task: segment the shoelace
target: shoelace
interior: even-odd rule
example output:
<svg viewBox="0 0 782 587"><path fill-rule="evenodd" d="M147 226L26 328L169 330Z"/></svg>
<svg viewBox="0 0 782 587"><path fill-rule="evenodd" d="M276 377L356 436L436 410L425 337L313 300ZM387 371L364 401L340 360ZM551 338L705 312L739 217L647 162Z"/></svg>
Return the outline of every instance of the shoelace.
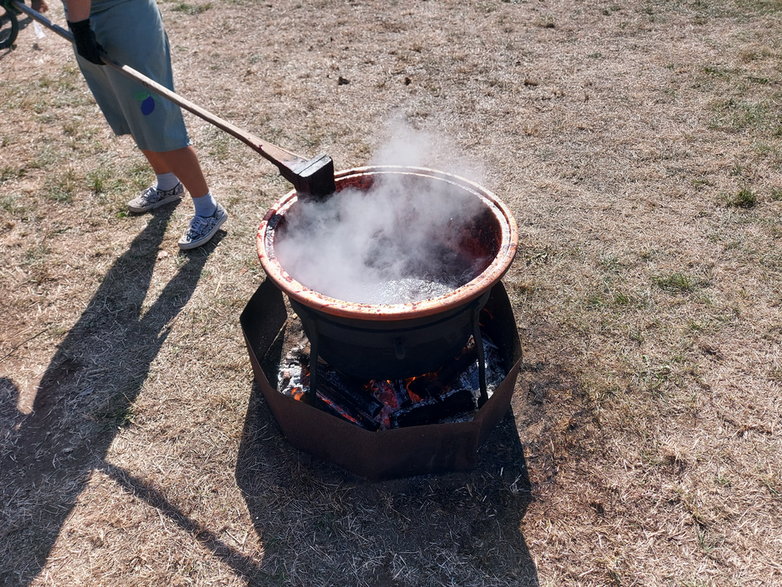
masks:
<svg viewBox="0 0 782 587"><path fill-rule="evenodd" d="M152 185L146 189L141 196L142 200L148 203L154 203L159 199L157 191Z"/></svg>
<svg viewBox="0 0 782 587"><path fill-rule="evenodd" d="M192 220L189 228L188 235L191 238L200 235L209 224L211 219L210 218L206 218L196 215Z"/></svg>
<svg viewBox="0 0 782 587"><path fill-rule="evenodd" d="M142 195L142 199L149 203L153 203L165 197L176 195L178 185L168 190L158 190L155 186L151 186L146 189Z"/></svg>

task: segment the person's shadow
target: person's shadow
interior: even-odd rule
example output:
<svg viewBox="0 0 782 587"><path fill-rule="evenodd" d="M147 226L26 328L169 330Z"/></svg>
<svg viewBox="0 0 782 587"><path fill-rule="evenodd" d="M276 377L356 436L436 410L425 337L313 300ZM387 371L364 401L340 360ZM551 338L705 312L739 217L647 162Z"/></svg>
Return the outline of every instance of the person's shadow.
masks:
<svg viewBox="0 0 782 587"><path fill-rule="evenodd" d="M343 584L392 585L457 585L513 584L521 587L538 585L537 572L520 527L532 496L525 458L514 417L510 413L493 429L479 450L476 468L468 472L421 476L371 483L296 450L286 442L260 391L254 386L250 399L234 475L265 551L262 564L247 577L251 584L305 584L314 586ZM274 367L279 361L279 349L273 346L261 363L269 381L276 381ZM273 304L264 304L265 316L285 312ZM259 332L258 337L270 341L274 333Z"/></svg>
<svg viewBox="0 0 782 587"><path fill-rule="evenodd" d="M174 206L155 212L147 225L109 270L77 322L59 345L37 388L32 411L29 415L16 414L14 427L0 438L0 495L3 517L0 521L0 560L14 562L0 567L0 584L26 585L30 583L42 569L57 537L93 470L105 466L103 459L118 430L132 418L132 406L143 385L153 361L167 338L169 324L190 299L208 257L223 233L210 243L188 254L186 260L149 308L144 308L160 244ZM16 388L8 377L2 379L3 416L7 415Z"/></svg>

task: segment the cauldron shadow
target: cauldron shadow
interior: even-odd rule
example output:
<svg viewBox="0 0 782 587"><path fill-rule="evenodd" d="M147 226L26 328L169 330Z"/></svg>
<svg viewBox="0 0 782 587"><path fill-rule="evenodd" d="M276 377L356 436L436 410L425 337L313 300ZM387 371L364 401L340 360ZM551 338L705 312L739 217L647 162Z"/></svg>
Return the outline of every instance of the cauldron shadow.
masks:
<svg viewBox="0 0 782 587"><path fill-rule="evenodd" d="M193 293L206 260L223 233L207 246L186 255L186 260L152 305L142 312L161 242L174 207L169 206L155 212L147 225L111 267L79 318L57 349L39 383L31 414L15 414L16 427L3 440L4 445L0 460L0 496L2 503L4 543L0 555L6 562L0 569L0 584L25 585L33 581L43 567L60 532L94 469L105 469L104 457L142 387L152 363L168 336L167 326L186 304Z"/></svg>
<svg viewBox="0 0 782 587"><path fill-rule="evenodd" d="M380 585L483 584L538 585L537 573L520 528L531 496L525 456L511 412L493 429L479 450L476 467L472 471L370 482L291 447L285 440L259 389L253 386L237 460L235 476L264 549L264 557L257 576L249 579L260 582L283 577L294 584L321 585L344 584L348 575L352 584ZM266 358L273 364L279 357Z"/></svg>

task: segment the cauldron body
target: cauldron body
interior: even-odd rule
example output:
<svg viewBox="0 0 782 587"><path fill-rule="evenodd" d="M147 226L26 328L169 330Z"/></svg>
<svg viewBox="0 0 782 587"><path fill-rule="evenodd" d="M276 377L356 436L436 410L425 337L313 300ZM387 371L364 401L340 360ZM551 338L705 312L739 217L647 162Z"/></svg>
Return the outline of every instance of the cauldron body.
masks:
<svg viewBox="0 0 782 587"><path fill-rule="evenodd" d="M467 281L444 295L414 302L391 304L372 304L336 299L313 289L295 279L293 268L283 267L274 247L285 234L287 214L295 212L298 200L295 190L286 194L265 215L257 231L256 246L260 261L267 275L288 298L316 352L333 367L347 374L363 378L394 378L414 376L438 369L457 354L477 327L478 314L485 304L491 289L507 271L515 254L518 240L516 224L507 207L494 195L477 184L461 177L426 168L390 166L375 166L340 171L335 176L337 191L332 197L339 197L342 190L350 189L365 191L370 196L376 183L388 180L401 181L411 192L424 191L433 186L455 197L478 202L478 213L458 237L455 254L463 256L477 268Z"/></svg>

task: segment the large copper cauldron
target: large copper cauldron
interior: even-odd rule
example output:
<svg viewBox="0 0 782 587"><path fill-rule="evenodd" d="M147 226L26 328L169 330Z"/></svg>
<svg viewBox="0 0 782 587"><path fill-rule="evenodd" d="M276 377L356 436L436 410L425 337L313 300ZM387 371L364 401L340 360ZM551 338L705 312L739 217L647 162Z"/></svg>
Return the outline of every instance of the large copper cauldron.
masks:
<svg viewBox="0 0 782 587"><path fill-rule="evenodd" d="M408 377L435 370L453 358L477 330L478 314L485 304L492 288L507 271L514 257L518 242L516 223L508 209L495 195L472 181L450 174L425 168L393 166L373 166L340 171L335 175L336 191L332 198L338 198L347 187L369 192L375 183L391 178L400 182L413 193L435 186L447 190L448 196L479 202L479 212L466 230L461 230L455 245L449 241L452 252L473 264L474 269L465 282L444 295L410 303L372 304L334 299L300 282L284 268L275 252L275 243L286 234L286 215L294 211L298 201L297 192L291 191L270 208L259 226L256 242L260 262L267 275L288 298L293 309L299 317L312 346L312 353L346 374L364 378L389 378Z"/></svg>

